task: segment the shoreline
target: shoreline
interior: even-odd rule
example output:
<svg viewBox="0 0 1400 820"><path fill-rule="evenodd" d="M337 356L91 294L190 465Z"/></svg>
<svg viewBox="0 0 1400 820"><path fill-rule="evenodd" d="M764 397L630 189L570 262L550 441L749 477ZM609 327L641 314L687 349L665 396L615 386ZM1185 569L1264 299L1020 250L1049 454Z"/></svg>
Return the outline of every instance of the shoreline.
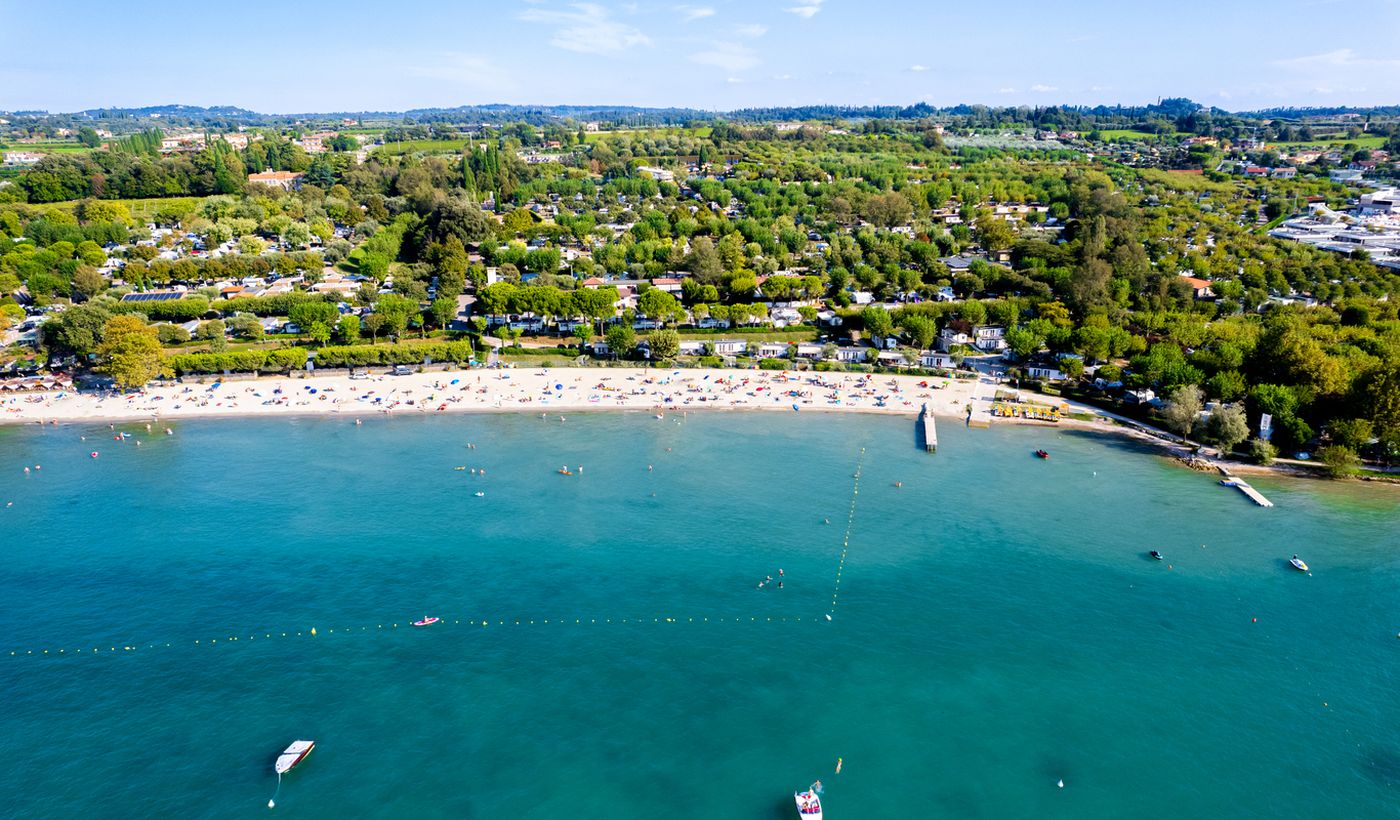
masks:
<svg viewBox="0 0 1400 820"><path fill-rule="evenodd" d="M925 402L936 416L965 418L967 405L976 403L978 385L991 395L992 384L908 376L870 376L864 374L735 370L667 370L632 368L572 368L543 370L446 370L400 376L380 375L356 380L346 376L283 376L169 385L127 394L82 392L18 394L0 399L0 426L78 422L142 422L255 416L419 415L468 412L525 412L540 413L608 411L688 412L694 410L735 410L849 412L916 415Z"/></svg>
<svg viewBox="0 0 1400 820"><path fill-rule="evenodd" d="M223 381L214 376L195 382L150 388L139 393L56 392L20 394L0 398L0 426L47 425L74 423L165 423L181 419L343 417L359 420L376 416L505 413L649 412L654 414L733 411L853 413L916 416L925 403L936 418L980 426L998 424L1048 427L1124 436L1189 470L1193 448L1089 406L984 381L883 374L721 369L598 368L523 369L449 370L353 379L347 375L284 375ZM1057 422L992 415L991 400L998 390L1019 393L1028 401L1093 415L1094 421L1064 417ZM1234 474L1319 479L1320 470L1290 463L1260 464L1205 458L1211 467L1222 465ZM1371 483L1400 483L1395 479L1365 477Z"/></svg>

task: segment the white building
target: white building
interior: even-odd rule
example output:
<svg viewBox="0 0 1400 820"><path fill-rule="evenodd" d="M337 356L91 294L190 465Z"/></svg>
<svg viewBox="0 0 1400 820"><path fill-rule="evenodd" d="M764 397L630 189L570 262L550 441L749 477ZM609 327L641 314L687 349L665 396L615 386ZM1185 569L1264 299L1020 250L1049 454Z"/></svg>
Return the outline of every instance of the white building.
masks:
<svg viewBox="0 0 1400 820"><path fill-rule="evenodd" d="M1400 214L1400 188L1389 188L1362 195L1360 199L1360 207L1363 213L1385 213Z"/></svg>
<svg viewBox="0 0 1400 820"><path fill-rule="evenodd" d="M920 365L925 368L936 369L951 369L956 366L951 355L947 353L932 351L924 351L920 357Z"/></svg>
<svg viewBox="0 0 1400 820"><path fill-rule="evenodd" d="M971 345L973 340L970 335L952 326L948 326L941 330L936 341L937 347L940 351L950 352L954 346L962 346Z"/></svg>
<svg viewBox="0 0 1400 820"><path fill-rule="evenodd" d="M998 326L979 326L974 329L975 340L974 344L978 349L989 352L997 352L1007 349L1007 344L1004 338L1005 328Z"/></svg>
<svg viewBox="0 0 1400 820"><path fill-rule="evenodd" d="M31 165L36 163L43 159L46 155L38 152L12 151L4 153L4 165L8 166Z"/></svg>

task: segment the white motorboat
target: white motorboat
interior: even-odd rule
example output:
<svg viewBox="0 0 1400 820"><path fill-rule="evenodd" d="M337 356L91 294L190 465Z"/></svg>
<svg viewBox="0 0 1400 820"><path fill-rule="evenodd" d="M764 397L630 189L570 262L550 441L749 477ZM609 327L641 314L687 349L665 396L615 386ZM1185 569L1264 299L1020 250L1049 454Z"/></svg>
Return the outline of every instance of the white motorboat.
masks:
<svg viewBox="0 0 1400 820"><path fill-rule="evenodd" d="M1309 571L1308 565L1295 554L1290 560L1289 563L1297 570L1305 572Z"/></svg>
<svg viewBox="0 0 1400 820"><path fill-rule="evenodd" d="M805 791L796 792L794 796L799 815L802 820L822 820L823 815L821 802L814 783L814 786Z"/></svg>
<svg viewBox="0 0 1400 820"><path fill-rule="evenodd" d="M314 748L315 742L311 740L297 740L287 747L277 758L274 768L279 777L300 764Z"/></svg>

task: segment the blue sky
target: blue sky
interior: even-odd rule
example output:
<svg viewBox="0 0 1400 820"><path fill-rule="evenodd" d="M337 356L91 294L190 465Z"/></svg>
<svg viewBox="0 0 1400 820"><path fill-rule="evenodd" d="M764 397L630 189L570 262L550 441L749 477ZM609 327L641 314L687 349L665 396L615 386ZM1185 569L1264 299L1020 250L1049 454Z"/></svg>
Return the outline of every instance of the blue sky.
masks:
<svg viewBox="0 0 1400 820"><path fill-rule="evenodd" d="M234 105L270 113L346 110L389 110L485 103L677 105L714 109L797 104L1053 104L1141 103L1177 95L1235 110L1281 105L1400 104L1400 56L1393 35L1400 30L1400 0L1177 1L1172 3L992 0L688 0L684 2L517 0L513 2L302 0L196 3L96 0L0 1L0 109L76 110L91 107L165 104Z"/></svg>

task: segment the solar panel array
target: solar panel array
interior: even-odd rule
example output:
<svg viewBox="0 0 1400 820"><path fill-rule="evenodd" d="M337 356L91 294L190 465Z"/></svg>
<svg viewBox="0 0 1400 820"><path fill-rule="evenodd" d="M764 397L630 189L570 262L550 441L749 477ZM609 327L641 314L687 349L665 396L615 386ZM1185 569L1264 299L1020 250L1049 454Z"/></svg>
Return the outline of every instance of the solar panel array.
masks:
<svg viewBox="0 0 1400 820"><path fill-rule="evenodd" d="M123 296L122 301L127 302L145 302L177 300L187 295L180 292L153 292L151 293L130 293Z"/></svg>

